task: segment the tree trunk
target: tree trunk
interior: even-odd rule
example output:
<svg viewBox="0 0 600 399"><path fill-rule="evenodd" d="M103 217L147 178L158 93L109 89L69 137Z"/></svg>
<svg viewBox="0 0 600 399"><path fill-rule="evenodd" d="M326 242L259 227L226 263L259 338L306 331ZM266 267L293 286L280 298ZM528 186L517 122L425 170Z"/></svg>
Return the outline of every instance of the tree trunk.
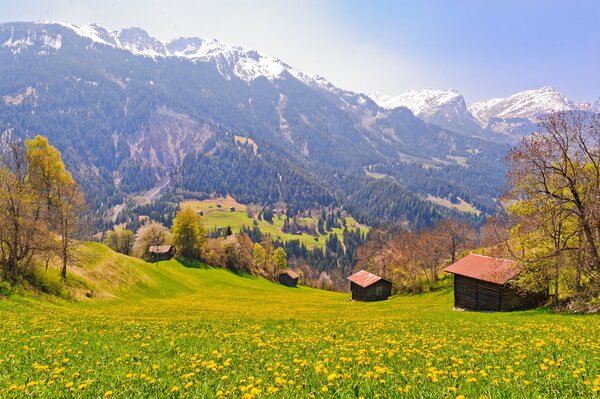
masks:
<svg viewBox="0 0 600 399"><path fill-rule="evenodd" d="M559 279L560 261L560 257L557 255L555 258L555 265L554 286L554 307L557 308L559 304Z"/></svg>

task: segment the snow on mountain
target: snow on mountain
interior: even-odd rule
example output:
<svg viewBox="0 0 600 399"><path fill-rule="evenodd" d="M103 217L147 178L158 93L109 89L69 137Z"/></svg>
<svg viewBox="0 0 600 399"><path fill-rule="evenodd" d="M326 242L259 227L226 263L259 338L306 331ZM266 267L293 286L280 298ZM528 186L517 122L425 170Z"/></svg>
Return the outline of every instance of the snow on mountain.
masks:
<svg viewBox="0 0 600 399"><path fill-rule="evenodd" d="M371 97L380 107L391 109L399 107L405 107L411 110L414 115L430 123L436 124L445 128L462 133L475 134L479 132L480 128L468 110L463 97L460 93L452 89L446 90L424 89L419 89L407 92L397 96L389 96L379 93L372 94Z"/></svg>
<svg viewBox="0 0 600 399"><path fill-rule="evenodd" d="M491 118L505 119L520 118L528 119L534 121L541 115L557 111L561 111L581 109L589 109L590 105L586 103L575 103L569 100L562 94L552 87L546 86L539 89L523 91L505 98L495 98L485 101L478 102L467 107L482 126L487 126Z"/></svg>
<svg viewBox="0 0 600 399"><path fill-rule="evenodd" d="M224 77L231 79L233 74L246 82L250 82L260 77L264 77L270 80L281 79L286 72L307 84L324 88L332 88L331 84L321 77L308 75L288 65L277 58L264 55L256 50L227 45L214 39L194 38L180 38L165 42L156 39L140 28L130 28L110 32L97 24L85 25L77 25L69 23L46 21L42 21L37 24L59 25L71 30L81 37L88 39L93 43L109 46L127 51L133 54L152 58L169 57L185 58L192 61L203 62L212 61L216 63L219 70ZM33 40L25 44L32 45Z"/></svg>
<svg viewBox="0 0 600 399"><path fill-rule="evenodd" d="M416 116L423 115L440 106L451 102L464 100L460 94L455 90L418 89L407 92L397 96L390 96L380 93L374 94L370 97L382 107L392 109L401 106L409 108Z"/></svg>

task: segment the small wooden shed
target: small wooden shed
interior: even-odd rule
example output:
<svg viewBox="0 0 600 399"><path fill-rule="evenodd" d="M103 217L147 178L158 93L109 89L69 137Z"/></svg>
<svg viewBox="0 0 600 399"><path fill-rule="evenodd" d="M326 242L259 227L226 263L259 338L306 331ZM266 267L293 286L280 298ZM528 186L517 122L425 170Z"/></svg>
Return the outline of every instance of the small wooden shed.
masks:
<svg viewBox="0 0 600 399"><path fill-rule="evenodd" d="M162 245L158 246L149 246L149 253L153 261L167 260L172 258L174 254L174 249L172 245Z"/></svg>
<svg viewBox="0 0 600 399"><path fill-rule="evenodd" d="M294 271L287 269L282 271L281 271L278 276L278 280L280 284L290 287L297 287L298 282L299 278L299 274Z"/></svg>
<svg viewBox="0 0 600 399"><path fill-rule="evenodd" d="M532 308L540 305L546 298L546 294L525 294L520 292L509 283L520 273L520 267L515 261L474 254L470 254L444 269L446 272L454 274L454 308L481 311L505 311Z"/></svg>
<svg viewBox="0 0 600 399"><path fill-rule="evenodd" d="M391 294L392 286L392 282L382 277L375 275L364 270L362 270L346 278L351 282L352 301L375 301L386 300Z"/></svg>

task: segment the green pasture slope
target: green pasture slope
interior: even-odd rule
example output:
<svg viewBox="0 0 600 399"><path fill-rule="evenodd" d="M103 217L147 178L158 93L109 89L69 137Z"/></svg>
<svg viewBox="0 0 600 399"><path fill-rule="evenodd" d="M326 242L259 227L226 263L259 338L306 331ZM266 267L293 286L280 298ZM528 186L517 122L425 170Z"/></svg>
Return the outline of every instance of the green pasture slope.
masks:
<svg viewBox="0 0 600 399"><path fill-rule="evenodd" d="M396 297L380 303L352 303L348 294L321 291L304 287L287 288L259 279L201 265L186 267L174 260L150 264L114 253L100 244L85 244L85 266L73 269L70 279L76 281L78 301L38 298L20 293L0 298L0 398L133 398L439 398L587 398L600 396L600 317L557 315L542 310L510 313L471 313L452 311L452 292ZM82 292L94 292L90 300Z"/></svg>
<svg viewBox="0 0 600 399"><path fill-rule="evenodd" d="M203 211L203 224L208 228L225 228L229 225L233 232L239 232L242 226L253 227L254 219L247 216L246 211L246 206L238 203L230 197L226 199L199 201L185 201L181 206L191 206L194 210ZM323 248L328 234L319 235L319 240L315 241L313 236L305 233L300 235L285 233L282 231L285 215L274 215L272 224L262 220L257 220L258 226L262 233L270 234L273 239L279 239L283 241L298 240L308 248ZM359 228L366 233L368 229L367 227L358 223L355 219L350 216L345 216L346 224L349 229ZM343 228L334 228L331 232L336 234L339 239L343 241ZM312 217L304 217L303 219L307 224L311 222L316 224L318 220ZM223 203L222 208L217 208L216 203ZM229 210L232 206L236 209L233 211Z"/></svg>

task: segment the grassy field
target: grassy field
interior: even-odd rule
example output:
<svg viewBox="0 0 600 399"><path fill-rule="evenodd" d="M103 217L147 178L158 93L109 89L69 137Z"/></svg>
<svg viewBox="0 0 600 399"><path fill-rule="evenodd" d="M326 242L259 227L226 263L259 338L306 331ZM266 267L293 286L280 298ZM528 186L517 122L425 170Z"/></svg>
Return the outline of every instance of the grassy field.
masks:
<svg viewBox="0 0 600 399"><path fill-rule="evenodd" d="M555 315L542 311L506 313L469 313L452 311L452 292L399 297L380 303L352 303L348 295L305 288L286 288L263 280L205 267L187 268L173 260L153 265L121 256L96 243L84 247L90 262L73 272L103 299L51 302L20 296L0 299L0 398L66 398L137 397L160 398L478 398L584 398L600 397L600 317Z"/></svg>
<svg viewBox="0 0 600 399"><path fill-rule="evenodd" d="M472 213L479 216L481 212L470 204L459 198L459 203L457 204L452 203L451 201L447 199L434 196L427 194L426 200L445 207L455 209L461 212Z"/></svg>
<svg viewBox="0 0 600 399"><path fill-rule="evenodd" d="M247 216L246 209L246 205L238 203L231 197L218 199L199 201L186 201L182 203L182 207L189 206L196 210L204 212L203 221L207 228L225 227L230 226L234 232L238 232L242 226L252 227L255 220ZM261 232L271 235L273 239L279 239L283 241L298 240L310 249L316 247L323 248L325 244L326 235L319 235L319 240L315 241L313 236L305 233L300 235L285 233L282 231L285 215L275 215L271 224L263 220L257 220ZM366 232L368 228L360 224L350 216L345 217L348 228L354 229L359 228ZM342 240L343 228L334 228L332 231ZM317 224L317 219L305 217L303 220L307 223L313 222ZM230 208L235 208L235 211L231 212ZM219 203L221 207L217 207Z"/></svg>

